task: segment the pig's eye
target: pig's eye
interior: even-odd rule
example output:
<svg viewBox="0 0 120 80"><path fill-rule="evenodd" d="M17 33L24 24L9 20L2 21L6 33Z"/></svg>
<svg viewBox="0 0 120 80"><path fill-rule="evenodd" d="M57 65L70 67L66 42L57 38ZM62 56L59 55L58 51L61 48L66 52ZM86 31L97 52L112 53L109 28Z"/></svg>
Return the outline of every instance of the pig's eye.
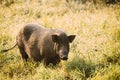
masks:
<svg viewBox="0 0 120 80"><path fill-rule="evenodd" d="M58 44L58 50L60 50L61 44Z"/></svg>

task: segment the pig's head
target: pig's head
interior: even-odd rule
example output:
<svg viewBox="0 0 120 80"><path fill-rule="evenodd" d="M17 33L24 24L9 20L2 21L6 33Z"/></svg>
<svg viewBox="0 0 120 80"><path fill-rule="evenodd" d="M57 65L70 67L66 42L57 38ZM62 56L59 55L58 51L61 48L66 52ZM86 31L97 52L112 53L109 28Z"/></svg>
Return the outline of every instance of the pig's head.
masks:
<svg viewBox="0 0 120 80"><path fill-rule="evenodd" d="M75 35L73 35L67 36L66 34L56 35L58 34L53 34L52 36L52 40L54 43L54 49L57 55L59 55L60 59L65 60L69 59L68 58L69 48L69 43L72 43L73 39L74 41Z"/></svg>

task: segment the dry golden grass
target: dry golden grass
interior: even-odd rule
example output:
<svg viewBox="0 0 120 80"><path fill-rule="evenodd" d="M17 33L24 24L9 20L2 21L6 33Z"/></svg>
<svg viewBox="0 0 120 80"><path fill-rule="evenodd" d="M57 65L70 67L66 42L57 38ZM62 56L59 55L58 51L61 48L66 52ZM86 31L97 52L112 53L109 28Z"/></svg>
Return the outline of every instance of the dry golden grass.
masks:
<svg viewBox="0 0 120 80"><path fill-rule="evenodd" d="M119 80L120 78L120 23L120 6L116 4L116 5L107 6L105 5L96 5L96 6L91 3L83 4L76 3L75 1L71 1L67 2L64 0L29 0L24 1L18 0L17 0L13 3L9 2L9 5L1 5L0 8L0 50L8 48L12 46L15 42L16 36L20 28L29 23L34 23L47 27L60 29L64 31L69 35L70 34L76 34L77 36L75 40L71 45L71 48L69 56L69 60L66 62L62 61L60 64L55 67L54 68L51 64L49 67L45 68L42 63L37 63L33 61L29 61L26 63L22 60L18 50L18 48L16 48L6 53L4 53L0 52L0 80L12 80L10 79L17 80L63 80L67 79L74 80L108 80Z"/></svg>

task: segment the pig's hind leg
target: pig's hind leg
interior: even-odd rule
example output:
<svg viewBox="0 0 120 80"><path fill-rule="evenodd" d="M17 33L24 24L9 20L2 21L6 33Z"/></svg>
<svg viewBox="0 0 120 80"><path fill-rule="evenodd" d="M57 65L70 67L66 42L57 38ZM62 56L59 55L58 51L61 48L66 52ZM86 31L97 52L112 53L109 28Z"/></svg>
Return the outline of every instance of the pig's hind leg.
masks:
<svg viewBox="0 0 120 80"><path fill-rule="evenodd" d="M27 62L28 56L26 52L25 52L24 48L22 48L18 46L19 48L20 53L22 57L23 60L24 58Z"/></svg>

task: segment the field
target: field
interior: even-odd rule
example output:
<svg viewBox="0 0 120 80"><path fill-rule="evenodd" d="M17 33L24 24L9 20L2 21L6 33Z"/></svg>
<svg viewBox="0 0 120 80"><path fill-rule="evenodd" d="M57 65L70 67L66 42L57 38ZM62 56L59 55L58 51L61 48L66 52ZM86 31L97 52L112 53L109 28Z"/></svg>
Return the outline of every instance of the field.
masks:
<svg viewBox="0 0 120 80"><path fill-rule="evenodd" d="M38 63L29 60L28 62L23 61L19 52L18 47L17 47L10 51L5 53L1 52L0 53L0 80L120 80L120 4L111 5L99 4L94 5L91 1L85 4L72 0L66 1L68 0L1 0L0 4L0 50L6 49L11 47L15 44L16 40L16 36L20 28L29 23L33 23L44 26L44 27L60 29L64 31L69 35L71 34L75 34L76 36L75 40L71 43L70 47L69 58L67 61L61 61L57 66L53 66L52 64L47 67L45 67L42 63Z"/></svg>

